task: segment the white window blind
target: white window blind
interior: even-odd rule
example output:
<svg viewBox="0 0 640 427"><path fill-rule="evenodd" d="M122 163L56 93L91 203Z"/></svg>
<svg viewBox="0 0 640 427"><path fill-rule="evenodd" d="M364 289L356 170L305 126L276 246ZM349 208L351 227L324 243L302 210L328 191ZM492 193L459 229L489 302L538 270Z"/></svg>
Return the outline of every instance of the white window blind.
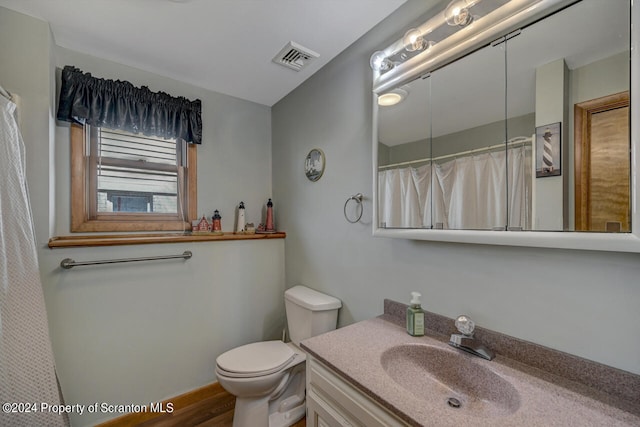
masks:
<svg viewBox="0 0 640 427"><path fill-rule="evenodd" d="M177 213L179 209L178 184L178 173L184 157L183 145L171 140L134 134L123 131L99 128L96 143L92 149L92 154L97 180L96 192L98 212Z"/></svg>

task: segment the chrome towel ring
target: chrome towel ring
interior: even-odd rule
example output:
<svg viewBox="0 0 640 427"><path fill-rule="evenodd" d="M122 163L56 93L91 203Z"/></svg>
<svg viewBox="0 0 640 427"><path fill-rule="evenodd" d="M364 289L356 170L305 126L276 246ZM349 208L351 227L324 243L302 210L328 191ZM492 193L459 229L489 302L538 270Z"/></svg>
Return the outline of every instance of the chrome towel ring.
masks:
<svg viewBox="0 0 640 427"><path fill-rule="evenodd" d="M363 197L364 197L362 193L357 193L357 194L350 196L346 201L343 209L345 218L349 223L355 223L359 222L362 216L363 212L363 208L362 203ZM357 203L356 212L359 212L356 219L352 220L348 217L347 212L347 206L352 199Z"/></svg>

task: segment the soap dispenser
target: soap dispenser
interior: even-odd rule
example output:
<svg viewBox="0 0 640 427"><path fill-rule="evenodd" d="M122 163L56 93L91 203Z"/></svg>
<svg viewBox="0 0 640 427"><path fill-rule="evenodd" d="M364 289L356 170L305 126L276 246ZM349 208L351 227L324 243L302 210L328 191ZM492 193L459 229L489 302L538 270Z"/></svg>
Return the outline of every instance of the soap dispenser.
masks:
<svg viewBox="0 0 640 427"><path fill-rule="evenodd" d="M406 320L406 325L407 333L413 336L424 336L424 328L425 324L424 319L424 311L421 307L421 302L420 300L421 294L417 292L411 292L412 300L411 298L410 305L407 309Z"/></svg>

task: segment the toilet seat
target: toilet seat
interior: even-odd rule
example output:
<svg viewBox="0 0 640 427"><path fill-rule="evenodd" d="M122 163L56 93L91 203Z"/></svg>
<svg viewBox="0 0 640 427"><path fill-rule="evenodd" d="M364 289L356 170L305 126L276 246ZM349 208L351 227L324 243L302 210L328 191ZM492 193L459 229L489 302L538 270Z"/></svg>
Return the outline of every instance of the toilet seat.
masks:
<svg viewBox="0 0 640 427"><path fill-rule="evenodd" d="M279 371L293 360L296 354L290 346L277 340L252 343L235 348L224 353L217 358L216 363L218 368L225 376L239 378L255 377L269 375Z"/></svg>

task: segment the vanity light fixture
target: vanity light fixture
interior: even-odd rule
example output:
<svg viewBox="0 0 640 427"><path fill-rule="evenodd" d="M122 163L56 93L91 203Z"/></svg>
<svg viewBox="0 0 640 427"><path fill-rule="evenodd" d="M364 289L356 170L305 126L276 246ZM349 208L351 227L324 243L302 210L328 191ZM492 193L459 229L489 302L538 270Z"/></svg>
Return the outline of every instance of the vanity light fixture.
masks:
<svg viewBox="0 0 640 427"><path fill-rule="evenodd" d="M427 41L425 37L439 27L446 23L452 26L456 26L461 28L467 26L474 21L475 17L470 13L470 8L482 0L452 0L444 10L416 28L412 28L406 32L402 39L382 51L377 51L371 56L370 63L372 70L383 73L393 68L410 57L406 52L419 52L428 50L437 42L431 41Z"/></svg>
<svg viewBox="0 0 640 427"><path fill-rule="evenodd" d="M397 104L401 102L408 96L408 92L404 89L401 88L397 88L390 91L380 95L378 98L378 106L392 106Z"/></svg>

